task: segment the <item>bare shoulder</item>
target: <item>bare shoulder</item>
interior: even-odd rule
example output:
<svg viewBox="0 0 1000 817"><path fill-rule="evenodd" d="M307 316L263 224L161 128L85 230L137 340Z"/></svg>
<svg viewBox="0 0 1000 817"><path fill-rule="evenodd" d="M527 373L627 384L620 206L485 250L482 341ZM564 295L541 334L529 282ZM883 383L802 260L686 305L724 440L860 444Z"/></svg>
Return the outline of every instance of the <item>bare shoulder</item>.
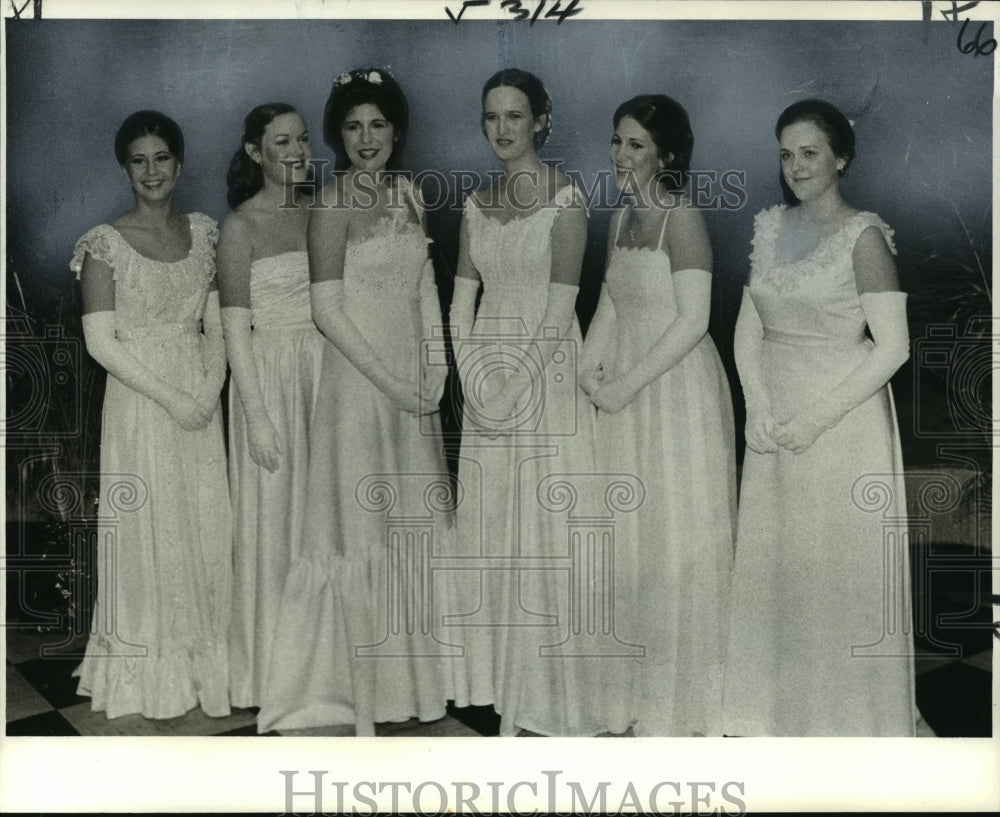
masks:
<svg viewBox="0 0 1000 817"><path fill-rule="evenodd" d="M680 231L694 229L704 229L704 216L701 209L694 204L689 197L680 192L671 192L663 199L662 204L667 211L667 231Z"/></svg>
<svg viewBox="0 0 1000 817"><path fill-rule="evenodd" d="M308 224L323 224L329 226L335 226L341 223L345 228L349 221L352 208L348 206L350 193L344 176L338 174L323 186L319 199L324 205L308 209Z"/></svg>
<svg viewBox="0 0 1000 817"><path fill-rule="evenodd" d="M235 210L230 212L223 221L220 228L221 236L225 239L245 239L253 235L253 216L244 202Z"/></svg>

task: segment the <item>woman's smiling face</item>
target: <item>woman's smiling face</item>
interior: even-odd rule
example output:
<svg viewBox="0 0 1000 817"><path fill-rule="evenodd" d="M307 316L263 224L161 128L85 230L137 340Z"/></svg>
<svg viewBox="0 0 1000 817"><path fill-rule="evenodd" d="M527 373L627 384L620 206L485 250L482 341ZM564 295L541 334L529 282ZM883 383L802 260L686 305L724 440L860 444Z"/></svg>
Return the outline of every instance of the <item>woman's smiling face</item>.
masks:
<svg viewBox="0 0 1000 817"><path fill-rule="evenodd" d="M782 174L790 189L801 202L816 199L837 186L841 171L846 164L845 160L836 156L831 148L828 137L817 125L809 121L800 121L785 127L780 134L780 157Z"/></svg>
<svg viewBox="0 0 1000 817"><path fill-rule="evenodd" d="M378 107L371 103L364 103L353 108L348 112L341 127L341 137L350 163L355 169L373 172L377 172L384 169L391 156L395 146L396 134L395 128Z"/></svg>

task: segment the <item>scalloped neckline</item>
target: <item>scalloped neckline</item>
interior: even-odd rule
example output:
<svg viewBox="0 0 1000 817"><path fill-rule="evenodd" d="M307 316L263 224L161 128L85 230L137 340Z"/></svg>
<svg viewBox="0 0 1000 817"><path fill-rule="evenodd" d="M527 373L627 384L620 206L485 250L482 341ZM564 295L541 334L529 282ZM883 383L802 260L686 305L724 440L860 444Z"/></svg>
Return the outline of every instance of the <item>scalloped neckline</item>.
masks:
<svg viewBox="0 0 1000 817"><path fill-rule="evenodd" d="M501 218L487 215L485 210L479 205L474 196L470 195L469 200L474 208L480 215L484 219L497 224L503 227L513 224L526 222L543 212L555 212L566 206L556 201L561 192L568 188L572 188L572 182L557 190L555 194L549 201L541 205L534 211L527 216L515 217L503 222Z"/></svg>
<svg viewBox="0 0 1000 817"><path fill-rule="evenodd" d="M194 252L196 243L194 233L194 223L189 214L185 214L184 216L188 223L188 228L191 240L187 254L183 258L173 261L164 261L152 258L136 249L113 224L107 225L115 234L119 240L137 256L151 263L166 265L175 265L184 263L190 260Z"/></svg>
<svg viewBox="0 0 1000 817"><path fill-rule="evenodd" d="M778 233L778 222L776 218L772 230L771 247L771 254L775 267L783 269L798 266L812 259L828 243L839 237L853 223L856 218L860 216L862 211L855 211L836 231L820 239L814 248L801 258L793 261L780 261L776 252Z"/></svg>

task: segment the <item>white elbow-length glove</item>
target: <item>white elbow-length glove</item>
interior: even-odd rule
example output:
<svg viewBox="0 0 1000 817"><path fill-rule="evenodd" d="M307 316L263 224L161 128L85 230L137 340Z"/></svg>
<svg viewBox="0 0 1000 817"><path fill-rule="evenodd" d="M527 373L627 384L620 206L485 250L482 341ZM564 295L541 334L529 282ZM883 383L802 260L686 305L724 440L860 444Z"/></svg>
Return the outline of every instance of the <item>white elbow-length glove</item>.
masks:
<svg viewBox="0 0 1000 817"><path fill-rule="evenodd" d="M909 355L909 339L906 311L906 293L894 291L860 294L860 299L874 343L866 357L829 393L811 404L775 430L774 439L783 447L797 453L806 450L824 431L837 425L848 412L864 403L884 387Z"/></svg>
<svg viewBox="0 0 1000 817"><path fill-rule="evenodd" d="M773 436L776 425L771 406L764 383L762 369L762 355L764 331L761 320L751 297L748 287L744 287L742 300L734 333L734 355L746 407L745 437L747 446L756 453L776 453L778 445Z"/></svg>
<svg viewBox="0 0 1000 817"><path fill-rule="evenodd" d="M431 413L439 408L422 398L418 383L404 381L391 373L344 311L344 283L342 279L334 279L310 284L312 312L315 323L323 333L356 368L400 410L415 414Z"/></svg>
<svg viewBox="0 0 1000 817"><path fill-rule="evenodd" d="M243 307L226 307L221 310L221 316L227 350L236 390L247 426L249 452L253 462L271 472L278 470L283 449L281 440L267 413L259 380L253 349L251 309Z"/></svg>
<svg viewBox="0 0 1000 817"><path fill-rule="evenodd" d="M109 310L85 314L82 320L86 346L89 353L105 370L123 384L158 404L183 428L190 431L200 430L208 424L214 414L213 410L202 405L190 394L167 383L129 352L117 337L115 329L115 311Z"/></svg>

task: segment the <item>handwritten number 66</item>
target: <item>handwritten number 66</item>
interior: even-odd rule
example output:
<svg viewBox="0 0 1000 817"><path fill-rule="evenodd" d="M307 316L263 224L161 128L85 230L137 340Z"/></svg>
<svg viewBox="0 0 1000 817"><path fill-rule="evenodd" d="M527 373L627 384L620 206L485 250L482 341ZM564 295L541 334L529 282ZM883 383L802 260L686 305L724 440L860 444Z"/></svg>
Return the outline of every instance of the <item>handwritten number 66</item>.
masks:
<svg viewBox="0 0 1000 817"><path fill-rule="evenodd" d="M962 25L957 38L957 46L960 52L964 54L973 53L974 56L985 55L991 54L997 47L997 40L993 38L989 38L984 43L980 41L987 23L983 22L977 32L973 40L963 44L963 41L966 29L970 20L967 18Z"/></svg>

